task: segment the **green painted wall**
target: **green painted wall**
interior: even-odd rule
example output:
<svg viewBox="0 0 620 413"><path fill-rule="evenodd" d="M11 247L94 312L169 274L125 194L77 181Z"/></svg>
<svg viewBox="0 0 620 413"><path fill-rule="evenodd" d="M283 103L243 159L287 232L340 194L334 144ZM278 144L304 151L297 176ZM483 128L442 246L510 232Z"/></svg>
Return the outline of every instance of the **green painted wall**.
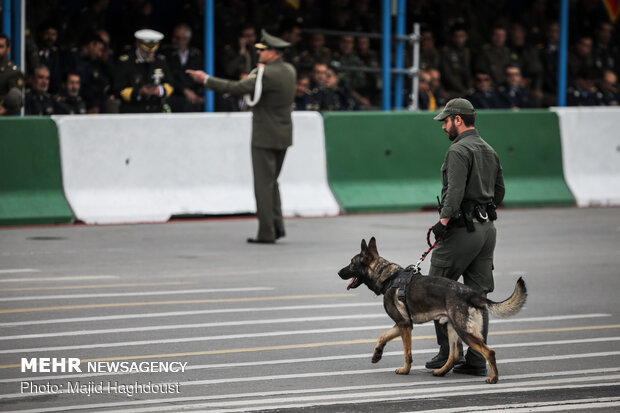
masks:
<svg viewBox="0 0 620 413"><path fill-rule="evenodd" d="M436 206L436 197L441 191L440 168L450 142L441 128L441 123L433 120L434 114L428 113L390 112L357 112L353 113L324 113L329 183L336 197L346 212L410 210ZM541 111L480 111L477 116L477 127L483 138L493 146L499 154L504 170L507 192L504 204L510 206L571 205L575 202L563 179L559 128L556 113Z"/></svg>
<svg viewBox="0 0 620 413"><path fill-rule="evenodd" d="M71 222L73 217L63 192L57 126L50 118L6 118L0 119L0 225L50 224Z"/></svg>

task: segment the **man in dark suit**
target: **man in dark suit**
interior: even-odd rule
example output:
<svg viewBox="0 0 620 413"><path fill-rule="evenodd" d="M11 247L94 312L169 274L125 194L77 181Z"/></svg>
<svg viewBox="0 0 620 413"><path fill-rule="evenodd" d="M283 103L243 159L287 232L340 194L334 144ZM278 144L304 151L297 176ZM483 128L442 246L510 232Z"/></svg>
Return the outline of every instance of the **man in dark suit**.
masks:
<svg viewBox="0 0 620 413"><path fill-rule="evenodd" d="M279 188L277 180L282 167L287 148L292 145L292 122L291 117L296 87L296 71L292 65L283 61L282 57L284 49L291 45L280 38L271 35L263 30L260 43L254 44L259 56L259 64L246 79L235 81L213 77L201 71L187 70L194 80L219 93L228 93L232 95L245 95L245 101L252 109L253 114L252 133L252 158L254 178L254 186L259 224L257 238L248 238L248 242L253 243L274 244L275 240L284 236L285 232L281 209Z"/></svg>

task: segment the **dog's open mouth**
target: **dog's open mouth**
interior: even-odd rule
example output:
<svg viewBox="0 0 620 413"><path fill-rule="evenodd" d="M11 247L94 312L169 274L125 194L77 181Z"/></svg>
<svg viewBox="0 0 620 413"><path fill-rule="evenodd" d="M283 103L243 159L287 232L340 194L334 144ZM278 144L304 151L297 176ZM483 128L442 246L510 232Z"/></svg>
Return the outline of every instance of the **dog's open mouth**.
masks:
<svg viewBox="0 0 620 413"><path fill-rule="evenodd" d="M360 279L356 277L354 277L348 285L347 288L347 290L354 289L361 285L361 283L362 283Z"/></svg>

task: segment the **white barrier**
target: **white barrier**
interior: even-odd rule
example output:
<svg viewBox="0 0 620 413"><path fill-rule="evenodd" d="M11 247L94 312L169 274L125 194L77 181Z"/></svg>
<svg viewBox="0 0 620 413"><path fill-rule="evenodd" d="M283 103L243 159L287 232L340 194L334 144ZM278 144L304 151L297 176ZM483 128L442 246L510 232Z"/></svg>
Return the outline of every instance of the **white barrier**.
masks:
<svg viewBox="0 0 620 413"><path fill-rule="evenodd" d="M89 223L163 222L173 215L190 214L228 214L254 212L256 208L253 193L250 147L251 113L219 113L213 114L136 115L53 116L58 125L64 189L68 201L77 219ZM288 151L279 181L284 215L314 216L339 214L339 207L328 186L327 179L323 123L321 116L315 112L296 112L293 117L294 127L294 144Z"/></svg>
<svg viewBox="0 0 620 413"><path fill-rule="evenodd" d="M552 108L559 115L562 144L562 151L564 174L566 181L580 207L620 205L620 133L619 128L620 108L608 107L587 107L572 108Z"/></svg>

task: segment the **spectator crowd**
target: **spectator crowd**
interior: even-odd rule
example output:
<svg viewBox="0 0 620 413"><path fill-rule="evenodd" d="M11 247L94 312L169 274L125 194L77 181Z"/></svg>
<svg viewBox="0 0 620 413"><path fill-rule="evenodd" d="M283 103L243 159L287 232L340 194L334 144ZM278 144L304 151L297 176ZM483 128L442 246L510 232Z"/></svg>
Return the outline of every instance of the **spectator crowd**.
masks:
<svg viewBox="0 0 620 413"><path fill-rule="evenodd" d="M32 115L136 112L188 112L204 110L204 89L184 72L188 69L204 69L204 0L176 2L91 0L87 1L27 1L26 73L25 114ZM469 2L453 0L408 0L406 28L417 22L421 23L419 90L418 107L423 110L438 110L452 97L467 97L477 109L550 107L557 103L557 75L559 32L559 2L548 0L476 0ZM257 28L265 28L291 44L284 56L298 71L295 110L359 110L378 109L381 96L379 40L363 35L330 35L333 30L363 33L379 33L381 29L381 2L377 0L215 0L215 75L235 80L244 78L256 65ZM619 105L620 43L617 31L619 22L613 23L602 1L574 0L570 4L567 106ZM215 95L215 108L219 111L246 110L240 97ZM133 36L140 29L154 29L164 34L164 40L145 45ZM411 47L406 45L405 67L413 65ZM0 65L8 64L7 53L0 45ZM408 86L404 91L405 102L409 103L410 90ZM11 114L3 108L0 95L0 113Z"/></svg>

